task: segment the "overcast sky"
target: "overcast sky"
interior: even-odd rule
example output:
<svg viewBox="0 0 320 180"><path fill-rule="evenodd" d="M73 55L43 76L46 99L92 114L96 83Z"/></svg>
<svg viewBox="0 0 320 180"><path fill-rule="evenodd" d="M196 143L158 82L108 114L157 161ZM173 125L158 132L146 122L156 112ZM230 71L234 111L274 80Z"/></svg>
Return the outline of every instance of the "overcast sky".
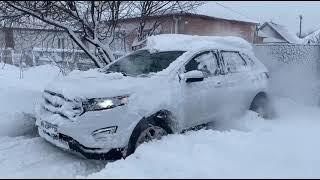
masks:
<svg viewBox="0 0 320 180"><path fill-rule="evenodd" d="M223 5L241 13L252 19L256 20L263 23L263 22L272 20L273 22L287 26L290 31L297 32L299 31L299 14L303 15L302 28L302 32L311 29L315 29L320 28L320 2L314 1L216 1ZM213 9L213 6L218 5L214 2L209 2L207 6L208 10Z"/></svg>

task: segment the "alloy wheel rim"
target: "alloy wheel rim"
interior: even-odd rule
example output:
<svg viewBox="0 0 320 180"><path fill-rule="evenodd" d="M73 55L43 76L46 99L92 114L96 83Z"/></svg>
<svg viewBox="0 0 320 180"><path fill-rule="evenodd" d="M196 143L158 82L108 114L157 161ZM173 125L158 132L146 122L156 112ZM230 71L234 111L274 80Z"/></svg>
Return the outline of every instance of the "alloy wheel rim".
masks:
<svg viewBox="0 0 320 180"><path fill-rule="evenodd" d="M158 126L149 125L149 127L143 131L142 131L137 140L135 148L136 146L136 148L140 145L146 142L148 142L155 139L161 139L161 137L167 135L168 133L162 128Z"/></svg>

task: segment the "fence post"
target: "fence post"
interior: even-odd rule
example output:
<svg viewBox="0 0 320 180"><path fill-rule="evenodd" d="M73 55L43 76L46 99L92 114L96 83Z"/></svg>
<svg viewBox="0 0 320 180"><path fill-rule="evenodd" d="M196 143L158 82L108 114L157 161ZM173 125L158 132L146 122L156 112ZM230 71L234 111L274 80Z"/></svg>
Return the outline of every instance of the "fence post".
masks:
<svg viewBox="0 0 320 180"><path fill-rule="evenodd" d="M37 65L35 61L35 57L33 49L31 51L32 58L33 66L36 66Z"/></svg>
<svg viewBox="0 0 320 180"><path fill-rule="evenodd" d="M5 66L5 64L6 64L4 59L3 58L3 51L1 51L1 56L0 54L1 58L1 62L3 63L2 70Z"/></svg>
<svg viewBox="0 0 320 180"><path fill-rule="evenodd" d="M23 77L23 64L22 55L22 51L19 59L19 65L20 69L19 67L20 71L20 79L24 78Z"/></svg>

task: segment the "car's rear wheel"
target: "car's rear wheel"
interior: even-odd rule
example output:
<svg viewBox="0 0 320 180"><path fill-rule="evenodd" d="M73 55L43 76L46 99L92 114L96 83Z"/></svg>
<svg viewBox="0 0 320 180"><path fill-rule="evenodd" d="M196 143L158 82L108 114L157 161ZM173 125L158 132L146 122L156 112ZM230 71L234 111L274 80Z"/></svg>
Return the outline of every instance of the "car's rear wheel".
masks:
<svg viewBox="0 0 320 180"><path fill-rule="evenodd" d="M133 131L129 141L128 146L126 153L126 157L134 153L135 151L141 144L149 142L156 139L160 139L164 136L168 135L170 131L167 126L163 123L158 122L153 119L142 119L137 125Z"/></svg>
<svg viewBox="0 0 320 180"><path fill-rule="evenodd" d="M249 110L256 112L259 116L265 119L272 119L274 116L274 111L269 98L265 93L260 93L262 94L258 94L253 100L250 106Z"/></svg>

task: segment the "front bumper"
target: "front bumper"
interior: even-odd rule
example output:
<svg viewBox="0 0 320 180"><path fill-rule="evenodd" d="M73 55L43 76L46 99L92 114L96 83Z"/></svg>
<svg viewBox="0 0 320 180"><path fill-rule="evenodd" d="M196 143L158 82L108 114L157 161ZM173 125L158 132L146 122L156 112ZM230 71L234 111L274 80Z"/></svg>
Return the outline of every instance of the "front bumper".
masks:
<svg viewBox="0 0 320 180"><path fill-rule="evenodd" d="M134 128L139 121L143 116L138 113L134 111L128 111L128 107L122 106L113 109L98 111L87 112L73 120L67 119L62 117L58 114L51 113L43 108L39 107L36 112L36 126L43 129L44 127L41 126L41 122L44 121L56 126L55 128L57 132L53 133L54 134L60 133L71 137L75 140L81 144L86 147L94 148L109 149L127 146L131 134ZM106 128L116 126L117 126L116 132L107 134L103 138L93 135L97 130ZM49 131L46 129L47 133Z"/></svg>
<svg viewBox="0 0 320 180"><path fill-rule="evenodd" d="M55 136L53 136L42 128L38 128L40 136L44 138L49 142L63 149L63 150L70 151L77 154L82 156L88 159L101 160L116 160L120 159L124 156L123 152L125 148L115 148L107 150L100 148L93 148L87 147L81 144L77 141L71 137L63 134L59 133Z"/></svg>

